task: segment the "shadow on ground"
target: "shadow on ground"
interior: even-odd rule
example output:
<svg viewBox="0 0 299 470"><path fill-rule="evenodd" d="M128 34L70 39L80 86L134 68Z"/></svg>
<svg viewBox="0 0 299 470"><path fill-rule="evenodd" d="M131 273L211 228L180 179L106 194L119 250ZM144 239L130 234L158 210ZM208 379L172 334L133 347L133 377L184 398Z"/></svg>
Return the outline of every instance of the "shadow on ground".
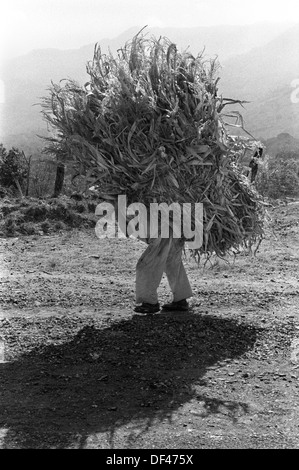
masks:
<svg viewBox="0 0 299 470"><path fill-rule="evenodd" d="M246 414L246 405L239 402L217 400L199 392L201 386L205 386L205 375L208 369L222 360L235 358L253 348L258 330L247 325L209 315L175 314L162 314L154 316L135 316L100 330L91 326L84 327L68 343L39 347L10 363L0 364L0 427L8 430L2 440L2 448L51 448L84 447L88 437L97 433L107 433L110 449L114 447L114 434L120 427L137 421L143 433L158 420L171 419L173 412L194 397L204 403L204 413L217 413L220 407L226 406L233 420L235 410L242 408ZM126 440L130 446L130 435Z"/></svg>

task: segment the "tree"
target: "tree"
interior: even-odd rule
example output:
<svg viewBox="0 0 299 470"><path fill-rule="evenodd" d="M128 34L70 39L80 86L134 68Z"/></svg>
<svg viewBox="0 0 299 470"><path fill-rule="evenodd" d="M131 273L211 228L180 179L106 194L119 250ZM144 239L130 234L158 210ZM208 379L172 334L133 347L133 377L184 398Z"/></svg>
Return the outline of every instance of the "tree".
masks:
<svg viewBox="0 0 299 470"><path fill-rule="evenodd" d="M66 162L72 160L64 135L65 131L64 126L63 117L66 117L66 123L76 124L68 113L71 113L77 110L80 114L84 108L82 105L84 96L82 98L83 91L75 81L69 81L63 89L53 83L49 89L50 95L43 98L41 105L43 109L42 114L51 131L50 137L42 137L46 143L42 153L55 157L57 163L53 197L58 197L62 190L64 182L65 172L65 166Z"/></svg>

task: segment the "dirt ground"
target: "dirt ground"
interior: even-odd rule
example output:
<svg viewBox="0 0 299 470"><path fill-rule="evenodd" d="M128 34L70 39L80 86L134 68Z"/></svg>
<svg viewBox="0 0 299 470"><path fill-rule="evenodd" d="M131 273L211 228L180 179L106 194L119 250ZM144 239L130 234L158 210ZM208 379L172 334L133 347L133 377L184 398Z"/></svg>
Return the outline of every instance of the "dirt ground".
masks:
<svg viewBox="0 0 299 470"><path fill-rule="evenodd" d="M22 236L0 240L0 449L80 449L146 449L299 448L299 442L299 204L291 203L271 209L272 222L266 237L255 257L243 253L226 261L214 260L204 268L189 260L185 263L194 291L191 313L160 313L153 315L140 315L133 312L134 300L135 263L146 246L137 240L98 240L92 229L64 231L48 236ZM164 278L159 291L161 303L170 298L168 284Z"/></svg>

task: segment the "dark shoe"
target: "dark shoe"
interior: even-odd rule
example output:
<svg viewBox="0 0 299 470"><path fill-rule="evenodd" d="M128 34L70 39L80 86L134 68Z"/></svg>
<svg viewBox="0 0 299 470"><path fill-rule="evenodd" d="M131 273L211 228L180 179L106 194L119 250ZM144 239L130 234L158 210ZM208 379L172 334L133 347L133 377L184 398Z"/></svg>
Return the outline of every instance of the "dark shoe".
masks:
<svg viewBox="0 0 299 470"><path fill-rule="evenodd" d="M155 313L159 311L160 311L160 305L159 303L153 304L146 303L142 303L140 306L136 306L134 309L135 312L140 313L145 313L143 314L150 313Z"/></svg>
<svg viewBox="0 0 299 470"><path fill-rule="evenodd" d="M187 311L189 310L189 306L187 300L185 299L183 299L177 302L173 302L166 304L162 306L162 309L170 311Z"/></svg>

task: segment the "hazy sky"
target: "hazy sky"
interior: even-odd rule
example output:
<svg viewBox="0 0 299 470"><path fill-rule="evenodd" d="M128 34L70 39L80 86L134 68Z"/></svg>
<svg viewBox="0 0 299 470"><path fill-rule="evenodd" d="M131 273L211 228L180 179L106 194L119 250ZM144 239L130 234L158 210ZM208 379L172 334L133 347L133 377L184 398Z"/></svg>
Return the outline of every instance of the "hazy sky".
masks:
<svg viewBox="0 0 299 470"><path fill-rule="evenodd" d="M270 22L299 22L299 0L0 0L0 8L1 20L0 37L2 48L2 58L25 53L33 49L50 47L61 48L74 48L97 41L106 37L114 37L132 26L180 26L189 27L222 24L245 24L265 21Z"/></svg>

